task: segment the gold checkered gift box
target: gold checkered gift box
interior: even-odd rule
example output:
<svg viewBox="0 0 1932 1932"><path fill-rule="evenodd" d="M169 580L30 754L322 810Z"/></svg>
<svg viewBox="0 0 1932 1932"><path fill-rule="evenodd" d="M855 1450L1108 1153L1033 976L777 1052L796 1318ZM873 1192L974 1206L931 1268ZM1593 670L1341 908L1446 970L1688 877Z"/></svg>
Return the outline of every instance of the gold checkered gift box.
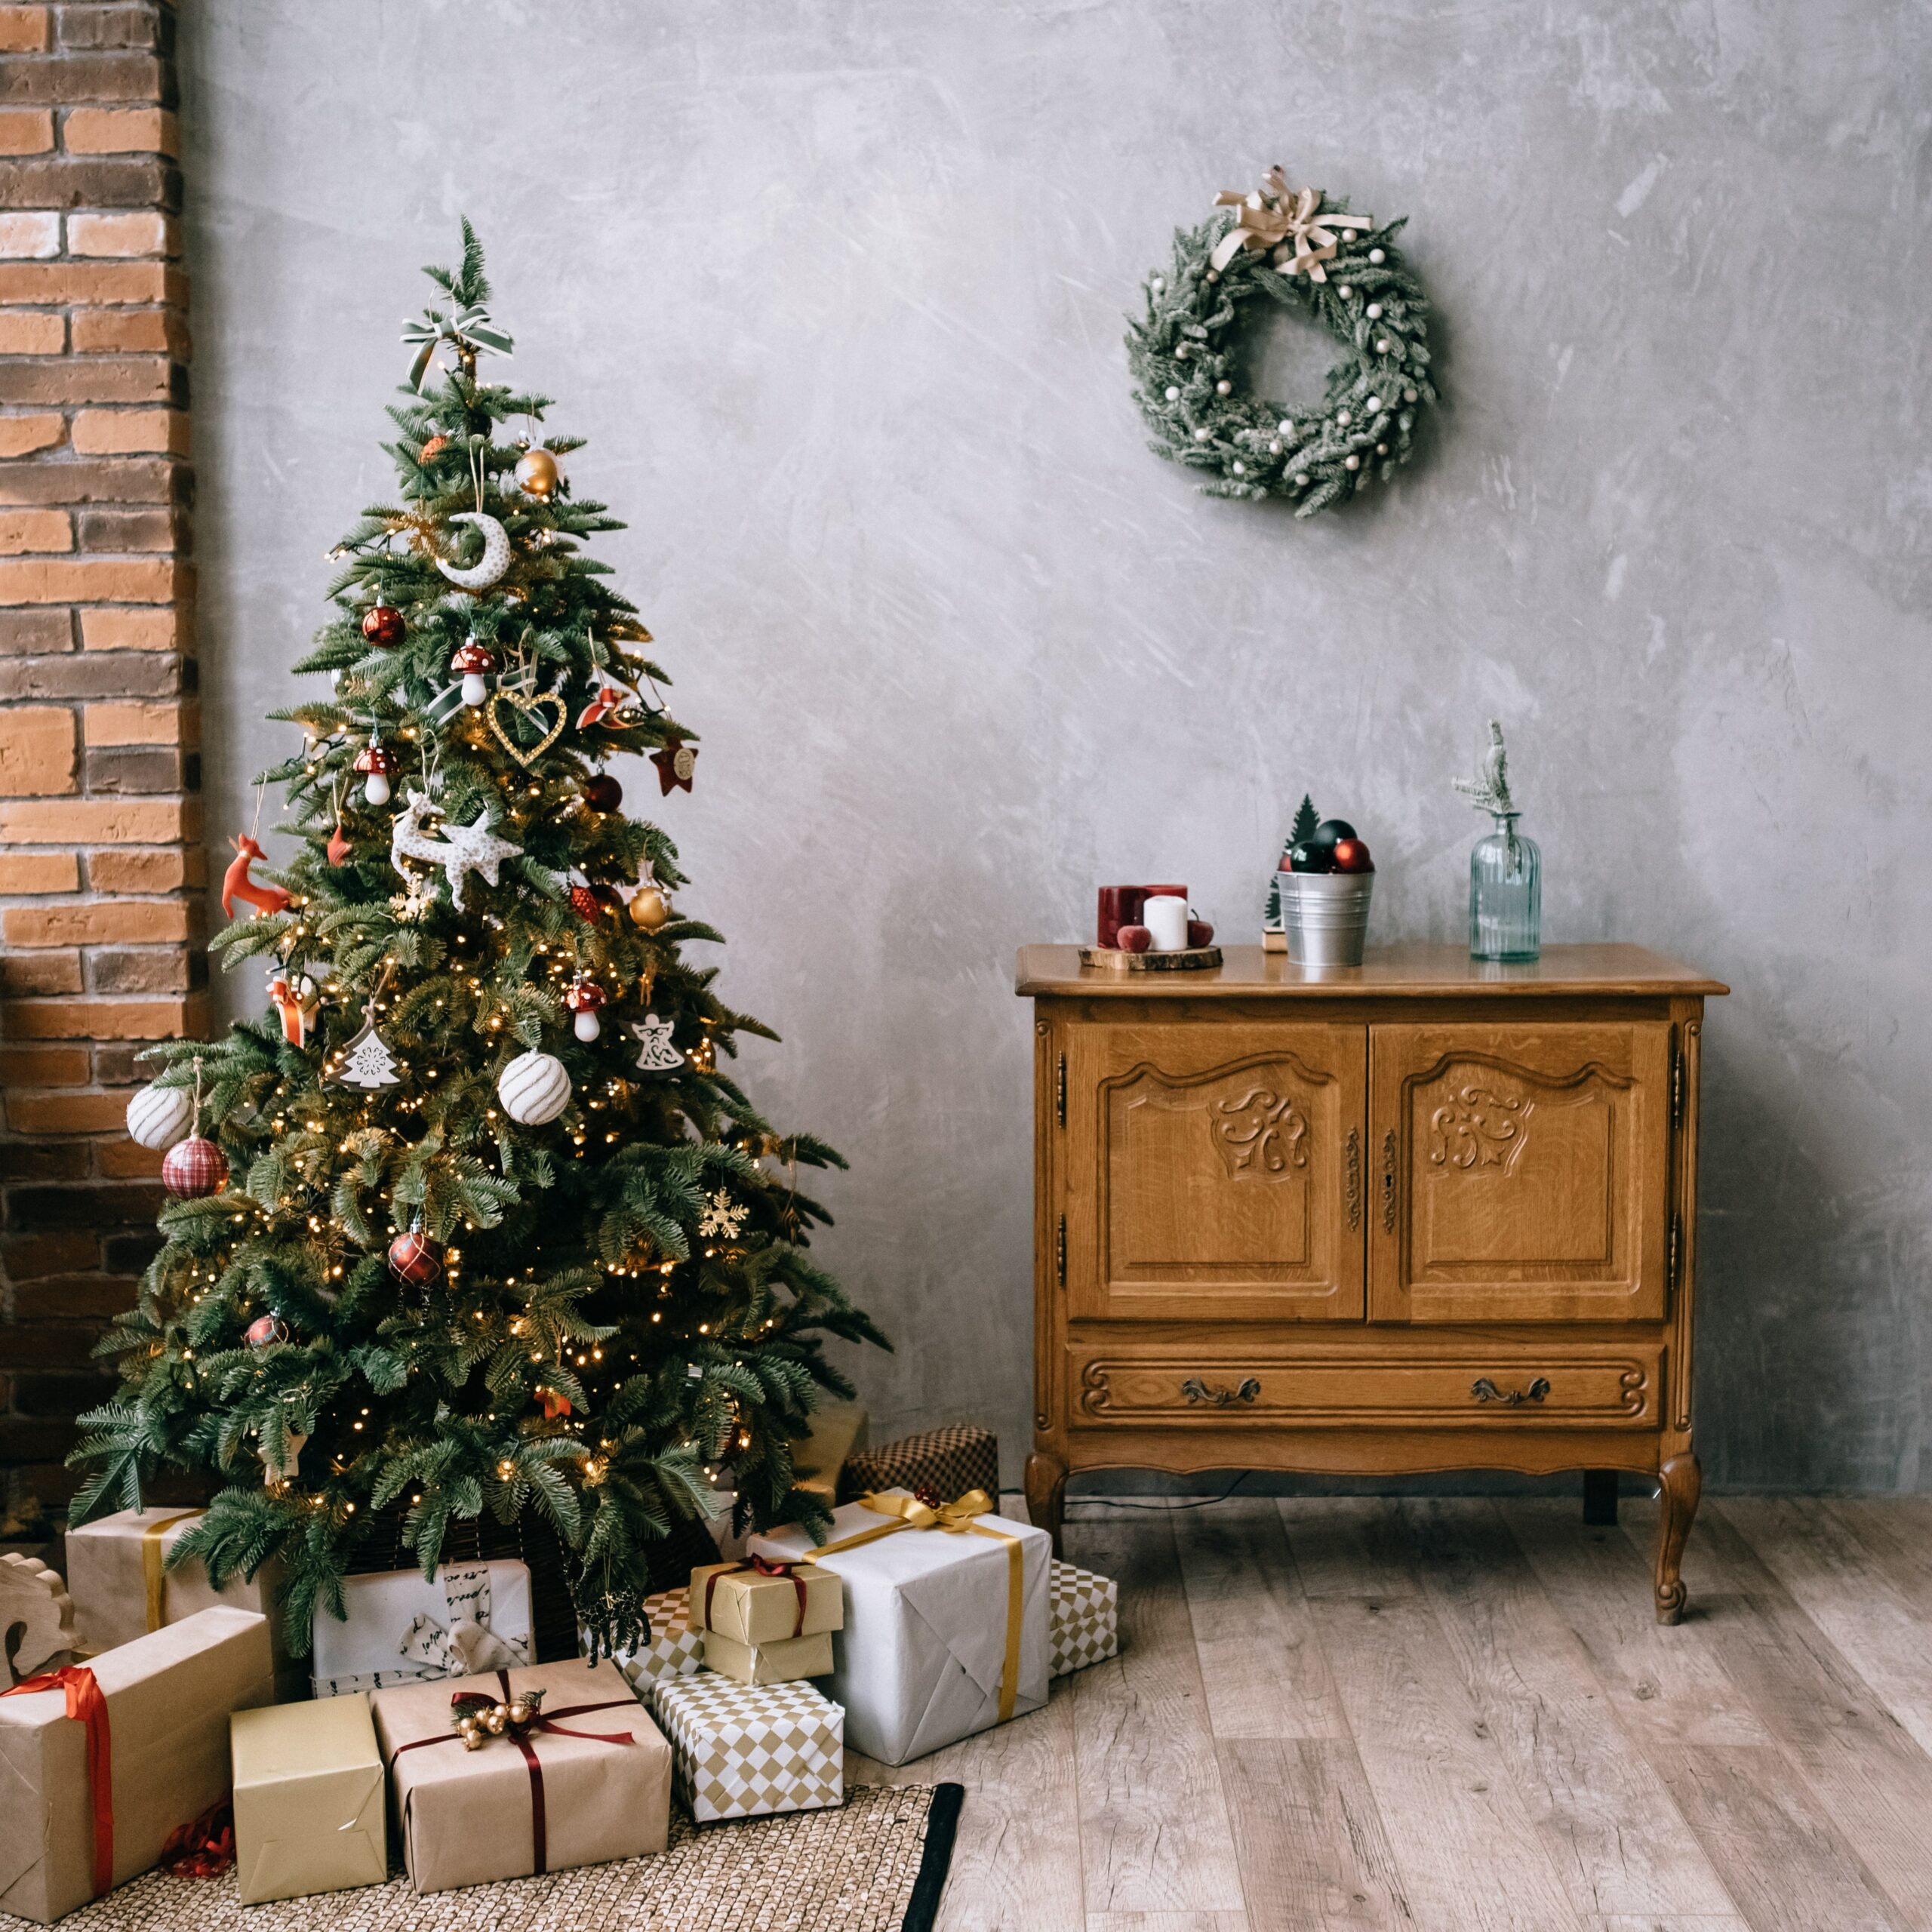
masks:
<svg viewBox="0 0 1932 1932"><path fill-rule="evenodd" d="M641 1700L648 1702L652 1687L662 1679L695 1675L703 1667L703 1632L691 1628L688 1620L688 1589L681 1587L651 1595L644 1601L651 1630L651 1643L643 1652L622 1654L615 1660Z"/></svg>
<svg viewBox="0 0 1932 1932"><path fill-rule="evenodd" d="M753 1687L708 1672L694 1677L661 1678L652 1697L657 1721L672 1747L674 1790L697 1823L838 1806L843 1803L844 1710L804 1681Z"/></svg>
<svg viewBox="0 0 1932 1932"><path fill-rule="evenodd" d="M1118 1654L1117 1583L1067 1562L1054 1560L1050 1571L1050 1640L1051 1675L1057 1678Z"/></svg>

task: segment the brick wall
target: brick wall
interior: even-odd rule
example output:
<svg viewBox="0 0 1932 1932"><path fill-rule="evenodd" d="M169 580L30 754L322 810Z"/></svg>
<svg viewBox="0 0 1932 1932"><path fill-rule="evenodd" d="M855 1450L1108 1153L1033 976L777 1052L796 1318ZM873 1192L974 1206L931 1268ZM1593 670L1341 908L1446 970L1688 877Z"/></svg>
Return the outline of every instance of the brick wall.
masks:
<svg viewBox="0 0 1932 1932"><path fill-rule="evenodd" d="M0 1469L11 1509L65 1498L72 1415L104 1389L89 1351L105 1318L131 1302L139 1271L153 1249L158 1163L120 1131L139 1044L205 1027L202 854L189 540L187 341L169 0L81 0L79 4L0 6Z"/></svg>

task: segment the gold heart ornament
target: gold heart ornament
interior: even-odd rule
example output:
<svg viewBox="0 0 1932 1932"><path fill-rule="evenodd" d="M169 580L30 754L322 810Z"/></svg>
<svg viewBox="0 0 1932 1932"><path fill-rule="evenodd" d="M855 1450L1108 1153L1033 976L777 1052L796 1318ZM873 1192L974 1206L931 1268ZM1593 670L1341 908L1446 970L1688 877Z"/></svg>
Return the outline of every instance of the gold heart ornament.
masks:
<svg viewBox="0 0 1932 1932"><path fill-rule="evenodd" d="M492 733L518 764L528 768L555 741L565 728L567 714L561 694L552 690L531 696L500 689L492 695L485 715ZM541 728L544 718L539 715L547 712L553 719L534 747L527 749L518 743L501 718L500 707L509 706Z"/></svg>

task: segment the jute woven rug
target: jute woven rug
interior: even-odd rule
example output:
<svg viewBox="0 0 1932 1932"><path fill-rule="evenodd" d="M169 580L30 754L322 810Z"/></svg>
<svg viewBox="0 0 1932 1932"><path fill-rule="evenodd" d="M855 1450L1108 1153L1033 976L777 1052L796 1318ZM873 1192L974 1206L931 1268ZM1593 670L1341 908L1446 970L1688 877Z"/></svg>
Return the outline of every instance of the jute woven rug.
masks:
<svg viewBox="0 0 1932 1932"><path fill-rule="evenodd" d="M931 1932L951 1856L961 1786L854 1788L842 1807L697 1828L674 1812L668 1850L662 1855L419 1897L402 1876L378 1886L254 1906L241 1904L232 1872L205 1881L149 1872L59 1921L63 1932ZM0 1932L41 1932L27 1921L0 1914Z"/></svg>

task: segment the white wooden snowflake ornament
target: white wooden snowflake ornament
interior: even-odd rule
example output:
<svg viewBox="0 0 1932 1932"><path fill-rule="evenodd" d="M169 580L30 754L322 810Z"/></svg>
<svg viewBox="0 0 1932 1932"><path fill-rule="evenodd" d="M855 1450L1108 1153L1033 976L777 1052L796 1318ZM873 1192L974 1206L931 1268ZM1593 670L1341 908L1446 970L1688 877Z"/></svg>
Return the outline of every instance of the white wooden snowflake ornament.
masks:
<svg viewBox="0 0 1932 1932"><path fill-rule="evenodd" d="M720 1237L728 1239L735 1238L743 1229L749 1211L733 1201L728 1191L720 1189L709 1194L697 1225L700 1237Z"/></svg>

